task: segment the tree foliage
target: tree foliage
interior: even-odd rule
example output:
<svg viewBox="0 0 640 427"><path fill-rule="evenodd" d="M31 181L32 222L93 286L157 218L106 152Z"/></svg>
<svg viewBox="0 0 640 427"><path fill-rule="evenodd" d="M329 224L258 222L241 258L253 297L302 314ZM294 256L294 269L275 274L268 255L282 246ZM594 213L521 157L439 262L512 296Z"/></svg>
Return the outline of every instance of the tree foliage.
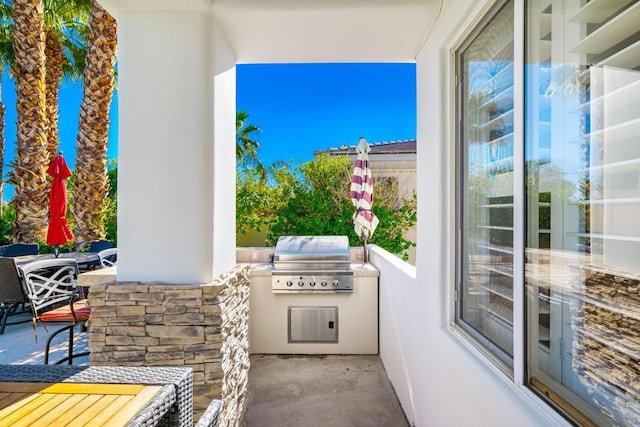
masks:
<svg viewBox="0 0 640 427"><path fill-rule="evenodd" d="M109 192L105 204L104 226L105 232L105 240L112 242L117 246L117 208L118 204L117 195L117 184L118 164L116 159L107 160L107 166L108 170L107 174L109 183Z"/></svg>
<svg viewBox="0 0 640 427"><path fill-rule="evenodd" d="M347 235L352 246L362 245L362 241L355 233L353 220L354 208L350 198L350 186L352 170L351 162L348 157L322 155L311 161L303 163L292 170L286 167L272 168L269 180L261 180L255 169L240 169L238 173L237 190L236 222L237 232L241 234L254 230L268 229L266 245L274 246L278 237L284 235ZM375 195L375 181L373 212L379 217L380 224L369 241L408 260L407 250L416 244L403 238L403 232L414 226L416 222L416 201L415 192L410 199L398 199L397 191L392 194L381 189L379 197Z"/></svg>
<svg viewBox="0 0 640 427"><path fill-rule="evenodd" d="M12 243L11 237L13 233L14 224L15 218L15 212L12 206L6 202L2 202L2 208L0 211L0 245L4 245Z"/></svg>
<svg viewBox="0 0 640 427"><path fill-rule="evenodd" d="M238 168L245 168L252 169L259 173L263 180L266 179L267 171L261 162L258 155L260 144L254 137L262 130L257 126L249 123L250 114L245 111L238 111L236 114L236 161Z"/></svg>

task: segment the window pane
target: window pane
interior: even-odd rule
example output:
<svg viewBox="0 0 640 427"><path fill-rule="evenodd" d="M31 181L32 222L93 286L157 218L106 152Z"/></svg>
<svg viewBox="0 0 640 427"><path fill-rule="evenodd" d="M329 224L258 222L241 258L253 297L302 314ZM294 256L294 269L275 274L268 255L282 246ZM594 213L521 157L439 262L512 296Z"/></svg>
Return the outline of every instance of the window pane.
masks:
<svg viewBox="0 0 640 427"><path fill-rule="evenodd" d="M458 54L460 82L459 104L462 123L459 139L459 227L461 250L458 259L459 281L457 315L457 322L509 371L512 367L513 341L513 107L513 2L503 5Z"/></svg>
<svg viewBox="0 0 640 427"><path fill-rule="evenodd" d="M640 425L640 26L640 2L628 0L610 1L603 0L577 1L527 0L526 98L527 238L525 275L527 290L527 352L529 385L567 414L584 423L589 420L600 425Z"/></svg>

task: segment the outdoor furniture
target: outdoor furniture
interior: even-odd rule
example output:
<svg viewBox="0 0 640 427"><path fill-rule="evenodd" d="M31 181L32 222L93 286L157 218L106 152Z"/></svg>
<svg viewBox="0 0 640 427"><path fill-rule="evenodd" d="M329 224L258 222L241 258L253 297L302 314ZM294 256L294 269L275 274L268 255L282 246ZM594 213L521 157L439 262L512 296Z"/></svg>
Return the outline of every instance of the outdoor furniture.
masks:
<svg viewBox="0 0 640 427"><path fill-rule="evenodd" d="M115 247L115 243L103 240L98 240L100 241L93 241L90 243L89 252L96 252L96 253L106 249L110 249Z"/></svg>
<svg viewBox="0 0 640 427"><path fill-rule="evenodd" d="M91 270L100 265L100 260L97 252L71 252L69 253L59 253L58 259L72 259L76 261L80 270L83 271ZM48 254L42 254L16 257L16 262L19 267L37 261L55 259L55 256L52 252Z"/></svg>
<svg viewBox="0 0 640 427"><path fill-rule="evenodd" d="M109 249L105 249L99 252L98 251L98 255L102 268L112 267L117 265L117 248L111 248Z"/></svg>
<svg viewBox="0 0 640 427"><path fill-rule="evenodd" d="M0 256L5 257L15 257L29 255L35 255L39 254L39 248L38 244L28 244L16 243L14 244L0 246Z"/></svg>
<svg viewBox="0 0 640 427"><path fill-rule="evenodd" d="M162 386L153 386L126 384L72 384L31 382L27 383L0 383L0 393L12 403L0 404L5 409L0 409L0 422L4 425L39 425L66 425L70 422L79 425L95 423L100 426L104 422L114 425L123 425L130 420L162 390ZM52 400L59 404L55 406L51 404ZM115 400L120 401L114 405Z"/></svg>
<svg viewBox="0 0 640 427"><path fill-rule="evenodd" d="M52 384L56 387L67 385L74 387L81 384L94 385L103 389L107 385L119 384L154 385L161 386L161 390L149 398L145 406L130 418L115 425L148 426L161 425L166 426L191 427L193 423L193 385L191 368L177 367L108 367L94 366L90 367L41 365L0 365L0 387L5 383L26 383L24 387L33 387L27 384L35 383ZM11 403L3 399L0 403L0 416L4 411L12 414L14 408L8 407ZM87 425L94 425L90 419ZM56 423L47 423L41 425L53 425ZM40 416L37 412L32 416ZM4 425L1 417L0 425Z"/></svg>
<svg viewBox="0 0 640 427"><path fill-rule="evenodd" d="M214 427L218 425L218 420L220 413L221 405L221 401L215 398L209 405L208 407L199 419L195 427Z"/></svg>
<svg viewBox="0 0 640 427"><path fill-rule="evenodd" d="M24 291L23 282L15 262L13 258L0 257L0 335L4 334L5 326L8 325L27 322L32 319L26 319L14 322L8 322L8 317L13 314L24 312L24 307L29 301ZM19 306L22 306L22 311L18 312Z"/></svg>
<svg viewBox="0 0 640 427"><path fill-rule="evenodd" d="M59 258L68 259L72 259L76 261L81 271L91 270L100 266L100 260L97 252L71 252L69 253L63 253L59 254Z"/></svg>
<svg viewBox="0 0 640 427"><path fill-rule="evenodd" d="M73 355L74 330L76 326L85 327L85 323L89 318L90 308L86 299L79 299L79 290L77 286L78 266L74 259L50 259L29 263L21 267L27 290L27 296L30 302L33 314L34 324L34 331L37 340L37 333L35 329L38 324L63 323L63 327L51 334L46 343L43 363L48 364L50 347L52 339L61 333L67 331L69 336L67 356L56 363L67 362L72 365L73 358L88 355L86 352Z"/></svg>

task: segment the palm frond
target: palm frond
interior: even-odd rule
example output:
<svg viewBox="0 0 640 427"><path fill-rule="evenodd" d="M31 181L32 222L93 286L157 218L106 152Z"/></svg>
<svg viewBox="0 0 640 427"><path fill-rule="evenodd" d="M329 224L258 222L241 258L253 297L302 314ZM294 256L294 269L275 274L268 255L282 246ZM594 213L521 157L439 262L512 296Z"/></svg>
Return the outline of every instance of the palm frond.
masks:
<svg viewBox="0 0 640 427"><path fill-rule="evenodd" d="M75 81L78 81L82 79L86 63L86 57L87 53L86 44L86 34L84 40L78 40L85 43L78 45L78 41L74 41L67 39L63 40L63 47L67 61L63 67L65 78Z"/></svg>

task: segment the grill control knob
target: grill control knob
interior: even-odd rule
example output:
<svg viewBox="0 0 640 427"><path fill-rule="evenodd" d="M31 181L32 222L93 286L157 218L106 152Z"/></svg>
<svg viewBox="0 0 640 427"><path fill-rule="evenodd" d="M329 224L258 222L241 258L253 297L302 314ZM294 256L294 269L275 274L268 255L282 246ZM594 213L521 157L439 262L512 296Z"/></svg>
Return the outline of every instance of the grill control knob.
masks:
<svg viewBox="0 0 640 427"><path fill-rule="evenodd" d="M311 287L315 287L316 283L316 282L312 280L312 281L309 282L309 284Z"/></svg>
<svg viewBox="0 0 640 427"><path fill-rule="evenodd" d="M327 282L326 280L322 280L321 282L321 286L325 287L327 286Z"/></svg>
<svg viewBox="0 0 640 427"><path fill-rule="evenodd" d="M291 280L288 280L286 283L287 286L290 287L294 284L293 283Z"/></svg>
<svg viewBox="0 0 640 427"><path fill-rule="evenodd" d="M332 286L334 287L338 287L339 285L339 281L337 280L333 280L332 282Z"/></svg>
<svg viewBox="0 0 640 427"><path fill-rule="evenodd" d="M298 286L300 287L304 286L304 281L300 280L299 282L298 280Z"/></svg>

